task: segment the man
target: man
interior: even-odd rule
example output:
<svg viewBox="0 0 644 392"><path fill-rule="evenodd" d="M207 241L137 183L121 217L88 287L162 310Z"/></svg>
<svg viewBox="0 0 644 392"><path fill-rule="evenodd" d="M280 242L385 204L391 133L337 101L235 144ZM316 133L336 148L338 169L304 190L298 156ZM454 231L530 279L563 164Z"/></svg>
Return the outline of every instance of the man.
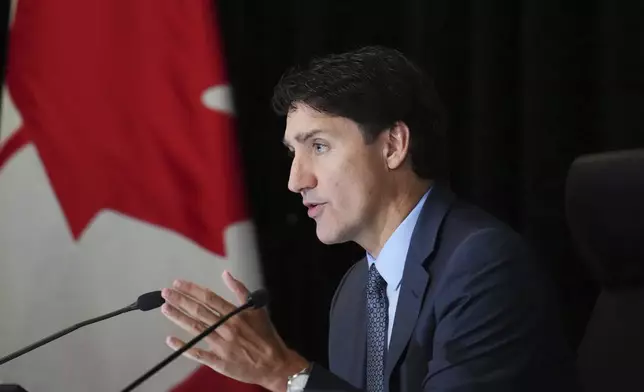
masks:
<svg viewBox="0 0 644 392"><path fill-rule="evenodd" d="M558 324L556 305L540 268L519 236L490 215L457 199L444 183L446 175L441 105L429 79L398 51L380 47L367 48L314 60L307 69L288 72L276 87L273 103L278 113L288 116L284 140L293 157L288 188L301 195L310 218L315 220L317 237L326 244L354 241L365 249L366 257L352 266L339 284L330 309L329 371L299 355L285 345L273 328L264 310L253 310L235 317L206 339L210 350L192 349L186 355L226 375L276 391L442 391L446 392L569 391L575 387L571 358ZM195 335L235 307L207 289L180 281L174 287L162 290L167 301L162 310L168 318ZM225 282L243 303L248 292L242 283L224 273ZM175 350L184 343L172 336L167 344Z"/></svg>

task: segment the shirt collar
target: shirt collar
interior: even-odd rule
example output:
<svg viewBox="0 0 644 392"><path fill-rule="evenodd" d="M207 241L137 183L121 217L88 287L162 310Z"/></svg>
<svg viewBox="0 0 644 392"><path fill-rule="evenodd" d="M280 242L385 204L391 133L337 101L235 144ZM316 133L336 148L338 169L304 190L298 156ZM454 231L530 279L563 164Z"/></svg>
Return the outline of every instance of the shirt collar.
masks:
<svg viewBox="0 0 644 392"><path fill-rule="evenodd" d="M386 242L376 260L367 251L367 257L369 268L375 262L379 273L387 283L388 286L398 288L402 278L405 262L413 231L423 206L431 189L430 188L423 196L412 210L392 234Z"/></svg>

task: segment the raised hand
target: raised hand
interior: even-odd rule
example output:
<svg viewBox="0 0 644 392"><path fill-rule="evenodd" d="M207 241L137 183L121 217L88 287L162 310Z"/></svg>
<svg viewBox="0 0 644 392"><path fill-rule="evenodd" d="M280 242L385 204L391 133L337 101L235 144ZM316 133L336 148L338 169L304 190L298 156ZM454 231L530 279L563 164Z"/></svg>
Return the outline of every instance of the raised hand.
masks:
<svg viewBox="0 0 644 392"><path fill-rule="evenodd" d="M233 317L204 339L210 349L206 350L195 347L188 350L183 355L209 367L222 374L240 381L259 385L272 391L285 391L288 376L296 373L310 365L305 359L287 347L274 328L265 309L249 309ZM234 310L235 306L208 289L191 282L174 281L172 288L163 289L162 294L166 301L161 310L166 317L191 334L197 335L219 320L224 315ZM246 300L250 292L242 283L234 278L227 271L222 276L226 285L243 304ZM167 338L166 343L173 349L178 350L185 342L172 336Z"/></svg>

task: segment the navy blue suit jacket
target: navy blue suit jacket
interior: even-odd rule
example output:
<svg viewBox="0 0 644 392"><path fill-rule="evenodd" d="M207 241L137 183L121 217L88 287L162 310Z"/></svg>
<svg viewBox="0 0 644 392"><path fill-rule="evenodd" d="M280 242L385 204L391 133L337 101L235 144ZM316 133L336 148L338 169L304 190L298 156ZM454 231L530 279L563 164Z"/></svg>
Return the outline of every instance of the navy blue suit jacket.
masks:
<svg viewBox="0 0 644 392"><path fill-rule="evenodd" d="M448 188L435 184L424 205L413 233L405 265L393 329L385 366L385 390L389 392L412 392L425 391L446 392L577 391L572 355L563 336L552 288L530 251L519 236L508 227L484 211L458 200ZM363 259L352 266L343 278L333 298L330 313L329 352L329 370L314 363L305 391L359 391L365 388L366 319L365 288L368 270L367 261Z"/></svg>

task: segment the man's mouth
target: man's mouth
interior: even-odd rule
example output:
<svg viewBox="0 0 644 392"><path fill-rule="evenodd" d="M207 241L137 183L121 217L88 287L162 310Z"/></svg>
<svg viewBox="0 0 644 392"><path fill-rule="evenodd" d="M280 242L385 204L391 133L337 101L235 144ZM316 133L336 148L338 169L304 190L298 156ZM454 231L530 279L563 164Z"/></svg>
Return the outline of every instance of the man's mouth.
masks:
<svg viewBox="0 0 644 392"><path fill-rule="evenodd" d="M311 218L315 218L320 215L324 206L327 203L318 203L320 204L314 203L308 203L306 204L308 216Z"/></svg>

